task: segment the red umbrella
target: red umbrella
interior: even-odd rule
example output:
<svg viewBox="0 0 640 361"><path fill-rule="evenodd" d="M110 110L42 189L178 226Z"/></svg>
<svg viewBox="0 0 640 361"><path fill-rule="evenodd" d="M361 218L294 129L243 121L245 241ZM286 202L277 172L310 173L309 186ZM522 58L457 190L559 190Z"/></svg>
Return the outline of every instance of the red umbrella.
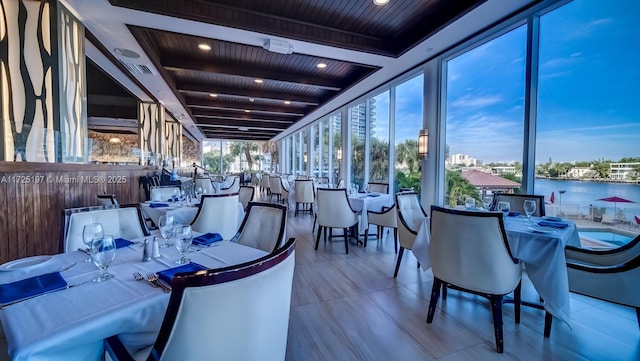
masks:
<svg viewBox="0 0 640 361"><path fill-rule="evenodd" d="M630 200L615 196L611 196L613 197L600 198L602 199L597 199L597 201L612 202L614 203L614 218L616 214L617 203L637 203L635 202Z"/></svg>
<svg viewBox="0 0 640 361"><path fill-rule="evenodd" d="M556 193L552 192L550 198L550 202L551 204L555 203L555 194Z"/></svg>

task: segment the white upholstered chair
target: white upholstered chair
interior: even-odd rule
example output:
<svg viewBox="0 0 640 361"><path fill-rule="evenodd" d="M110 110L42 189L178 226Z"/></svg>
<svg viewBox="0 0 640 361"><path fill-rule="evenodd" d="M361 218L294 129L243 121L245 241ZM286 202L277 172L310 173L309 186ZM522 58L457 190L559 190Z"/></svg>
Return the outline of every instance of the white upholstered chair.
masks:
<svg viewBox="0 0 640 361"><path fill-rule="evenodd" d="M367 231L364 236L364 247L367 247L368 233L369 225L373 224L377 226L377 237L379 242L383 237L384 227L393 229L394 239L394 245L395 253L398 253L398 235L397 208L395 204L390 208L384 207L381 212L368 210L367 213L367 221L368 219Z"/></svg>
<svg viewBox="0 0 640 361"><path fill-rule="evenodd" d="M281 177L275 176L270 176L269 185L270 183L270 196L272 200L274 195L276 196L277 202L286 203L288 198L288 189L284 185Z"/></svg>
<svg viewBox="0 0 640 361"><path fill-rule="evenodd" d="M640 279L640 236L636 236L632 241L618 248L606 250L587 249L570 246L565 246L565 254L567 262L569 286L571 291L604 300L635 308L638 324L640 328L640 289L637 284Z"/></svg>
<svg viewBox="0 0 640 361"><path fill-rule="evenodd" d="M307 175L297 175L295 178L296 182L298 180L307 180L309 179Z"/></svg>
<svg viewBox="0 0 640 361"><path fill-rule="evenodd" d="M411 250L415 241L419 227L422 221L428 216L419 202L418 195L416 192L402 192L395 195L395 202L397 209L397 216L398 238L400 245L400 249L397 258L396 266L394 272L394 277L396 279L405 249Z"/></svg>
<svg viewBox="0 0 640 361"><path fill-rule="evenodd" d="M254 197L255 189L253 186L240 186L239 191L239 201L242 205L244 209L246 209L249 203L253 201Z"/></svg>
<svg viewBox="0 0 640 361"><path fill-rule="evenodd" d="M204 194L215 194L216 192L214 187L213 186L211 178L207 177L198 177L194 179L195 185L195 189L201 188L203 192L207 192Z"/></svg>
<svg viewBox="0 0 640 361"><path fill-rule="evenodd" d="M246 263L224 268L177 274L172 280L172 291L167 309L158 336L152 346L128 350L116 335L105 340L105 349L114 360L213 360L280 361L285 359L288 331L292 283L295 264L295 241L292 237L283 247L268 255Z"/></svg>
<svg viewBox="0 0 640 361"><path fill-rule="evenodd" d="M151 201L164 202L168 201L170 199L175 195L179 197L182 190L178 187L169 186L167 187L161 186L159 187L152 187L150 191Z"/></svg>
<svg viewBox="0 0 640 361"><path fill-rule="evenodd" d="M98 194L97 196L99 205L105 205L103 206L113 205L117 205L119 204L116 198L116 194Z"/></svg>
<svg viewBox="0 0 640 361"><path fill-rule="evenodd" d="M332 228L341 228L344 232L345 251L348 255L348 228L354 228L357 235L357 228L359 217L357 212L352 209L347 197L346 189L317 188L317 216L318 230L315 247L317 251L322 231L324 230L324 237L325 243L327 238L327 230L330 234Z"/></svg>
<svg viewBox="0 0 640 361"><path fill-rule="evenodd" d="M495 212L472 212L431 206L431 238L429 252L434 279L426 323L432 323L440 292L441 286L445 285L488 298L491 304L497 353L503 353L502 310L503 296L514 291L515 307L515 322L520 323L520 287L522 267L518 260L513 257L507 241L502 214Z"/></svg>
<svg viewBox="0 0 640 361"><path fill-rule="evenodd" d="M205 233L219 233L225 240L229 240L234 236L238 229L238 210L239 196L236 192L235 194L227 194L205 195L202 196L200 205L194 219L191 224L192 230L196 232Z"/></svg>
<svg viewBox="0 0 640 361"><path fill-rule="evenodd" d="M369 192L387 194L389 189L389 187L388 183L369 182L368 185L368 190Z"/></svg>
<svg viewBox="0 0 640 361"><path fill-rule="evenodd" d="M287 208L285 206L267 203L250 202L247 208L245 216L238 232L231 240L232 241L268 252L272 252L283 244L285 239L285 232Z"/></svg>
<svg viewBox="0 0 640 361"><path fill-rule="evenodd" d="M229 186L225 188L221 188L220 190L220 194L223 194L238 193L240 188L240 177L238 176L230 176L229 178L228 176L226 181L229 181ZM230 180L228 179L231 178Z"/></svg>
<svg viewBox="0 0 640 361"><path fill-rule="evenodd" d="M99 223L103 225L104 235L112 235L116 238L123 238L129 240L149 235L146 228L139 208L135 206L96 206L90 207L65 209L62 213L62 230L60 246L60 250L64 252L71 252L75 251L79 248L85 248L83 241L83 230L85 225L95 223Z"/></svg>
<svg viewBox="0 0 640 361"><path fill-rule="evenodd" d="M313 209L313 205L315 201L315 197L314 186L313 181L309 180L295 180L295 191L294 195L295 201L295 215L296 217L299 211L308 212L312 214L314 213ZM302 204L302 210L299 209ZM309 209L305 209L306 206Z"/></svg>
<svg viewBox="0 0 640 361"><path fill-rule="evenodd" d="M541 195L523 194L495 193L494 198L491 209L496 211L497 209L498 202L505 201L510 203L510 212L517 212L524 215L525 214L524 207L524 200L531 200L535 201L536 205L536 211L532 215L537 217L546 216L545 207L544 196Z"/></svg>
<svg viewBox="0 0 640 361"><path fill-rule="evenodd" d="M263 174L261 178L260 186L262 194L263 193L267 193L265 194L270 195L270 176L267 174Z"/></svg>

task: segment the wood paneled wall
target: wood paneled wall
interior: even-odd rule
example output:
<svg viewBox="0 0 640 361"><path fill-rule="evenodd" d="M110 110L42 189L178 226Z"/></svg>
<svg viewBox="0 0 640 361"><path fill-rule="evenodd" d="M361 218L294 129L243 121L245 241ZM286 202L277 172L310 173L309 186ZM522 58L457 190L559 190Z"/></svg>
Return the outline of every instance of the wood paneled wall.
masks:
<svg viewBox="0 0 640 361"><path fill-rule="evenodd" d="M144 192L139 183L139 178L155 171L154 167L77 164L45 163L30 163L0 162L0 264L11 260L35 255L54 254L58 252L61 224L62 209L69 208L98 205L96 194L103 193L115 194L121 204L136 203L144 200Z"/></svg>

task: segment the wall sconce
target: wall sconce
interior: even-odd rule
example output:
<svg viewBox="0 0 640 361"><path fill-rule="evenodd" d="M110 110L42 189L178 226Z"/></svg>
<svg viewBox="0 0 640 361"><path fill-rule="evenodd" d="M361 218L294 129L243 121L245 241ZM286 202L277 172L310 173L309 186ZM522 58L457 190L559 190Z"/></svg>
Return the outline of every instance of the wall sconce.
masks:
<svg viewBox="0 0 640 361"><path fill-rule="evenodd" d="M121 140L119 138L113 137L109 139L109 143L116 144L121 143Z"/></svg>
<svg viewBox="0 0 640 361"><path fill-rule="evenodd" d="M304 161L304 163L307 163L307 154L305 153L303 157Z"/></svg>
<svg viewBox="0 0 640 361"><path fill-rule="evenodd" d="M425 159L428 155L428 130L426 129L421 129L419 133L418 140L418 154L420 159Z"/></svg>
<svg viewBox="0 0 640 361"><path fill-rule="evenodd" d="M336 151L336 158L338 162L341 162L342 160L342 151L341 147L338 147Z"/></svg>

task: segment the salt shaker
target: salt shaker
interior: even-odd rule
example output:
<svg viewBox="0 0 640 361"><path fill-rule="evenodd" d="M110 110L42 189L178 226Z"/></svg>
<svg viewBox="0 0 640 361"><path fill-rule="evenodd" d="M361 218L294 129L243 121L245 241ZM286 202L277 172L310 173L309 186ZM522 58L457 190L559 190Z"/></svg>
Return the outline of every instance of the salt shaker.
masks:
<svg viewBox="0 0 640 361"><path fill-rule="evenodd" d="M152 253L151 258L156 259L161 257L159 243L157 237L158 236L154 236L152 244Z"/></svg>
<svg viewBox="0 0 640 361"><path fill-rule="evenodd" d="M151 244L150 244L148 239L145 239L143 243L143 251L142 262L147 262L151 261Z"/></svg>

